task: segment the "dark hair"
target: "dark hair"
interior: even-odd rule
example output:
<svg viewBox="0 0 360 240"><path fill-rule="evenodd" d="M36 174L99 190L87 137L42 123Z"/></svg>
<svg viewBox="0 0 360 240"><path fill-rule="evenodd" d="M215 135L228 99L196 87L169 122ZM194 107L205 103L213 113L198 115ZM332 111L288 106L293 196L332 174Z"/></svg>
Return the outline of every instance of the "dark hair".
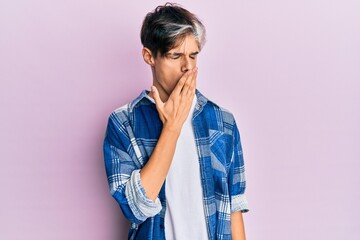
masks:
<svg viewBox="0 0 360 240"><path fill-rule="evenodd" d="M159 52L161 57L162 56L177 45L179 41L183 39L191 33L198 42L200 51L204 45L206 32L204 26L201 22L194 14L176 4L170 3L166 3L165 5L156 7L155 10L147 14L143 22L140 36L142 45L150 50L155 58Z"/></svg>

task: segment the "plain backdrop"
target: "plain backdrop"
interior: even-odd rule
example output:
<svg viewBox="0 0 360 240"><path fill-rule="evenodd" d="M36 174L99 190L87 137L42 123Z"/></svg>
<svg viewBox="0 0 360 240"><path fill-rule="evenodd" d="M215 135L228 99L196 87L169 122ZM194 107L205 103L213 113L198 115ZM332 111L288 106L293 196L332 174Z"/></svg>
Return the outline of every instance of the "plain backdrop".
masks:
<svg viewBox="0 0 360 240"><path fill-rule="evenodd" d="M244 215L247 236L249 240L360 239L360 58L360 0L251 1L187 1L178 2L198 15L207 28L208 41L199 56L198 89L209 98L233 112L239 127L245 159L248 198L250 211ZM111 111L135 98L144 89L149 89L152 81L150 68L142 60L139 33L144 16L164 1L64 0L60 1L30 0L0 1L0 208L0 239L9 240L68 239L109 240L126 239L128 226L118 205L110 194L106 178L102 152L102 145L107 119Z"/></svg>

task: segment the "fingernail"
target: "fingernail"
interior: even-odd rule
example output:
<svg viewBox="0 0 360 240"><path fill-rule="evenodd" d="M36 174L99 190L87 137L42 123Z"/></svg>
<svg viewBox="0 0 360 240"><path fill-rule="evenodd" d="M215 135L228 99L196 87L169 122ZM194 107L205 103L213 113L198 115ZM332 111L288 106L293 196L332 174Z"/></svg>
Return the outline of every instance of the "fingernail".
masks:
<svg viewBox="0 0 360 240"><path fill-rule="evenodd" d="M155 87L153 86L151 86L151 91L154 92L155 92Z"/></svg>

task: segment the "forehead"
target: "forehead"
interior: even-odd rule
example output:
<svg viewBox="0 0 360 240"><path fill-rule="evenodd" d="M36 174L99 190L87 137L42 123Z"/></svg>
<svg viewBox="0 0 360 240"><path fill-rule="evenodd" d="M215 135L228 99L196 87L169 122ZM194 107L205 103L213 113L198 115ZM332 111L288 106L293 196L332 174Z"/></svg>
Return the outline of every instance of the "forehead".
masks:
<svg viewBox="0 0 360 240"><path fill-rule="evenodd" d="M174 53L176 52L181 53L185 53L198 52L199 50L199 42L191 35L187 35L187 36L183 38L178 40L175 45L175 47L169 50L169 53Z"/></svg>

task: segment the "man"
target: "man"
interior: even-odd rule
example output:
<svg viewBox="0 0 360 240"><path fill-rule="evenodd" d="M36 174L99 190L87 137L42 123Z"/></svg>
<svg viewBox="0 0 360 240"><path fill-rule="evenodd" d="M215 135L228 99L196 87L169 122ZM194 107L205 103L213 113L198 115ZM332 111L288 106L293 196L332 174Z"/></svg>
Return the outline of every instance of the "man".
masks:
<svg viewBox="0 0 360 240"><path fill-rule="evenodd" d="M146 16L141 29L142 53L145 62L152 68L153 84L150 91L144 90L138 97L128 104L112 112L109 118L104 144L104 158L111 194L119 204L125 217L131 222L131 228L128 235L129 239L241 239L245 239L245 234L242 213L248 211L247 201L244 194L245 188L244 165L240 137L236 123L232 114L206 98L196 88L197 66L197 56L205 42L205 28L196 16L180 6L172 4L166 4L157 8Z"/></svg>

